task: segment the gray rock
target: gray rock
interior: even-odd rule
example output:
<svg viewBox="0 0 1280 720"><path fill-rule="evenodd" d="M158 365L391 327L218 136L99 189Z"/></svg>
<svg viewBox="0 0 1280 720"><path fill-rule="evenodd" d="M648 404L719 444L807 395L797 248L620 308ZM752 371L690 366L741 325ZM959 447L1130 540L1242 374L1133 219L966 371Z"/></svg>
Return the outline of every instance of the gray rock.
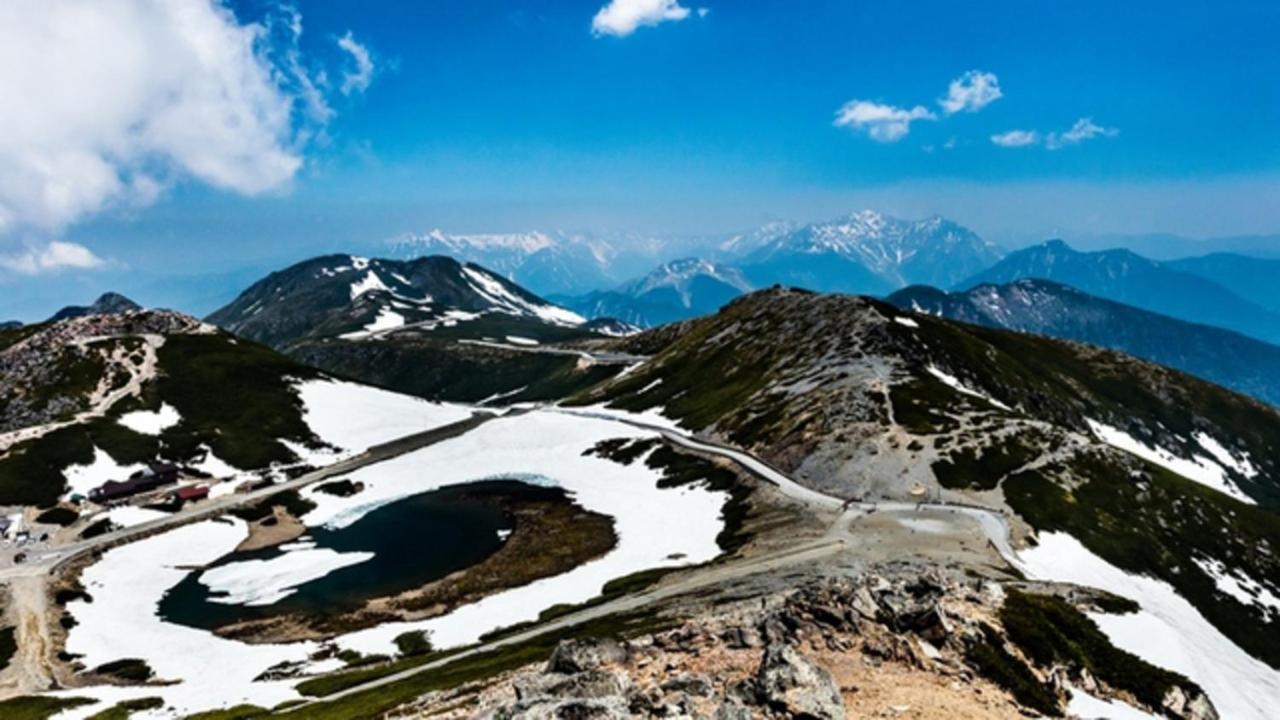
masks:
<svg viewBox="0 0 1280 720"><path fill-rule="evenodd" d="M681 693L697 697L708 697L713 694L714 688L710 680L705 675L694 673L688 673L671 678L661 684L661 688L665 691L671 693Z"/></svg>
<svg viewBox="0 0 1280 720"><path fill-rule="evenodd" d="M842 697L830 673L802 656L792 647L775 643L767 648L756 676L756 686L762 703L773 710L799 720L842 720L845 715Z"/></svg>
<svg viewBox="0 0 1280 720"><path fill-rule="evenodd" d="M617 641L606 639L582 639L561 641L552 653L546 668L548 672L567 674L597 669L607 664L626 661L628 654L627 649Z"/></svg>

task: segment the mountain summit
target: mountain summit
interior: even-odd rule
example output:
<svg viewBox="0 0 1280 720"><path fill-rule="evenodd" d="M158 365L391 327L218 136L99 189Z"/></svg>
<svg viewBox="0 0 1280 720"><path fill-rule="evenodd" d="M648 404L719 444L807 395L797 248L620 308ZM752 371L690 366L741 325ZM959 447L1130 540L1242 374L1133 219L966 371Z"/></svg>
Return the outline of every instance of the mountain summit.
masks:
<svg viewBox="0 0 1280 720"><path fill-rule="evenodd" d="M95 315L119 314L141 310L142 307L130 299L120 294L113 292L108 292L103 294L89 306L67 306L57 312L50 318L48 322L56 322L67 319Z"/></svg>
<svg viewBox="0 0 1280 720"><path fill-rule="evenodd" d="M938 216L909 222L865 209L836 220L809 224L787 232L759 233L764 242L746 252L739 261L749 279L759 286L777 283L804 287L818 291L881 294L912 284L948 286L995 263L1002 256L998 247L957 223Z"/></svg>
<svg viewBox="0 0 1280 720"><path fill-rule="evenodd" d="M641 327L649 327L714 312L731 300L754 288L739 269L714 261L697 258L686 258L665 263L647 275L611 291L592 292L583 296L557 299L576 312L589 317L615 317Z"/></svg>

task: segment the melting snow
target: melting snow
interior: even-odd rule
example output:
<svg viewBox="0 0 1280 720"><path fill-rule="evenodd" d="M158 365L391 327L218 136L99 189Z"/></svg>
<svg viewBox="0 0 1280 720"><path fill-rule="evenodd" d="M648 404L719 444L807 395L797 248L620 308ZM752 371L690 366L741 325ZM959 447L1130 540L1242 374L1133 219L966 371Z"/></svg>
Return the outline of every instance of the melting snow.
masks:
<svg viewBox="0 0 1280 720"><path fill-rule="evenodd" d="M466 419L471 411L463 406L434 403L409 396L354 383L332 380L313 380L299 383L297 389L304 406L304 418L313 433L323 441L348 452L359 453L372 446L412 434Z"/></svg>
<svg viewBox="0 0 1280 720"><path fill-rule="evenodd" d="M1054 531L1039 535L1039 545L1019 553L1023 571L1032 578L1092 586L1137 601L1143 610L1125 615L1089 614L1116 646L1138 655L1152 664L1180 672L1203 687L1223 718L1238 720L1269 720L1280 705L1280 673L1244 652L1220 632L1166 582L1129 574L1093 554L1072 536Z"/></svg>
<svg viewBox="0 0 1280 720"><path fill-rule="evenodd" d="M87 496L90 490L99 486L109 480L124 480L137 471L145 469L145 465L139 464L124 466L119 464L106 452L95 446L93 461L86 465L73 465L65 469L63 473L68 487L69 494L79 494Z"/></svg>
<svg viewBox="0 0 1280 720"><path fill-rule="evenodd" d="M182 418L176 409L167 404L162 404L158 411L135 411L122 415L116 422L136 432L148 435L157 435L178 424Z"/></svg>
<svg viewBox="0 0 1280 720"><path fill-rule="evenodd" d="M168 516L170 514L163 511L127 505L110 509L96 516L97 518L110 520L116 527L126 528Z"/></svg>
<svg viewBox="0 0 1280 720"><path fill-rule="evenodd" d="M652 567L702 563L717 556L724 494L701 487L658 489L658 474L641 462L626 466L582 453L606 438L650 438L654 434L609 420L535 411L521 416L495 419L467 434L351 474L366 490L347 499L311 492L319 507L302 519L309 525L347 523L384 504L445 485L496 477L533 477L566 488L584 508L615 517L618 545L606 555L560 575L504 591L427 621L388 624L336 638L337 646L367 652L393 652L395 637L408 630L428 630L436 647L447 648L469 643L490 630L534 618L551 604L583 602L597 595L608 580ZM67 690L59 694L99 698L104 702L85 709L82 716L125 698L160 696L182 714L247 702L268 708L298 697L290 681L254 681L264 670L284 662L305 662L319 647L310 641L283 645L251 645L164 621L156 615L160 599L195 567L205 566L232 551L248 534L243 521L230 519L192 524L110 550L83 572L83 582L95 600L71 602L68 609L79 622L69 633L67 648L91 667L122 658L141 658L171 685L124 688L105 686ZM360 553L338 554L302 541L289 544L280 558L257 563L242 562L211 571L210 585L231 593L224 601L262 604L279 598L303 582L364 559ZM366 424L370 398L367 387L317 381L299 387L311 410L322 405L356 410L353 423L336 424L343 417L309 418L326 439L351 448L386 436L387 430ZM441 419L441 412L464 415L462 409L421 403L428 410L409 404L412 399L387 393L372 396L390 408L408 409L408 421L384 410L383 416L410 423Z"/></svg>
<svg viewBox="0 0 1280 720"><path fill-rule="evenodd" d="M462 267L463 273L473 281L472 288L500 309L515 315L531 315L542 319L553 324L565 326L576 326L584 324L587 320L572 311L552 305L531 302L511 292L496 278L486 273L471 267Z"/></svg>
<svg viewBox="0 0 1280 720"><path fill-rule="evenodd" d="M893 317L893 321L899 324L914 329L919 327L918 323L914 320L910 318L899 316Z"/></svg>
<svg viewBox="0 0 1280 720"><path fill-rule="evenodd" d="M273 604L296 592L297 587L342 568L361 563L373 558L375 554L367 552L353 552L343 553L327 548L317 548L298 542L281 554L271 558L240 561L215 567L204 572L198 581L220 596L210 597L213 602L231 605L264 606Z"/></svg>
<svg viewBox="0 0 1280 720"><path fill-rule="evenodd" d="M1254 500L1244 493L1228 479L1225 469L1215 461L1205 456L1195 455L1190 460L1179 457L1162 448L1149 446L1120 429L1086 418L1088 424L1096 437L1107 444L1130 453L1189 479L1219 491L1248 504L1257 504ZM1225 449L1218 446L1227 456Z"/></svg>
<svg viewBox="0 0 1280 720"><path fill-rule="evenodd" d="M390 288L384 284L380 278L373 270L369 270L363 278L353 283L350 288L350 296L353 301L364 293L376 290L382 290L390 292Z"/></svg>
<svg viewBox="0 0 1280 720"><path fill-rule="evenodd" d="M1209 452L1218 463L1237 472L1247 478L1256 478L1259 473L1250 461L1247 455L1243 458L1238 458L1214 438L1202 432L1197 432L1193 437L1202 448Z"/></svg>
<svg viewBox="0 0 1280 720"><path fill-rule="evenodd" d="M406 322L404 317L389 307L381 307L374 321L364 326L363 330L344 334L339 337L343 339L363 339L373 334L390 330L404 326Z"/></svg>
<svg viewBox="0 0 1280 720"><path fill-rule="evenodd" d="M1212 577L1219 591L1234 598L1243 604L1258 607L1265 613L1270 613L1273 619L1280 615L1280 598L1270 589L1240 570L1229 570L1223 562L1215 559L1204 559L1196 558L1195 562L1204 572Z"/></svg>
<svg viewBox="0 0 1280 720"><path fill-rule="evenodd" d="M1071 696L1067 708L1068 714L1084 720L1162 720L1163 716L1152 715L1119 700L1107 700L1098 698L1074 686L1069 686Z"/></svg>
<svg viewBox="0 0 1280 720"><path fill-rule="evenodd" d="M932 364L927 367L928 372L946 384L962 394L981 399L1000 409L1008 411L1012 410L1009 406L985 394L967 387L956 377L945 372Z"/></svg>

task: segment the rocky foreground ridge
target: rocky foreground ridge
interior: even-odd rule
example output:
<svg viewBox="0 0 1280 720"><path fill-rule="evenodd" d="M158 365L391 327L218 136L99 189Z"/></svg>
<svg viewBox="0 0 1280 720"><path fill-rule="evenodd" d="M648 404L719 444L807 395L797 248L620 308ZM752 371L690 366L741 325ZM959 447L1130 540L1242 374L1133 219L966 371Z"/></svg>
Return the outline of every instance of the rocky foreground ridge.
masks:
<svg viewBox="0 0 1280 720"><path fill-rule="evenodd" d="M1202 691L1187 679L1155 668L1126 653L1094 643L1100 633L1079 609L1095 612L1123 601L1074 589L1006 583L935 570L916 563L898 563L859 576L815 581L793 591L721 605L671 628L625 640L568 640L560 643L549 660L491 680L425 696L394 716L419 718L599 718L670 717L733 720L752 718L805 718L823 720L852 717L969 718L1015 718L1066 715L1073 692L1111 699L1181 720L1214 720L1218 715ZM1070 658L1069 647L1090 651ZM1062 625L1069 621L1081 623L1072 631ZM1055 655L1044 650L1061 643Z"/></svg>

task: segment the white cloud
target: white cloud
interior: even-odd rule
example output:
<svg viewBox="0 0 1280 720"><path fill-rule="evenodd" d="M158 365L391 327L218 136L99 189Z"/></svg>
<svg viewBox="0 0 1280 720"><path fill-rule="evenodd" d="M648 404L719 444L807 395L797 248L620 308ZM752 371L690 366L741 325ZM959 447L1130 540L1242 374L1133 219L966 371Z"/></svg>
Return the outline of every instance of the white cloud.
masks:
<svg viewBox="0 0 1280 720"><path fill-rule="evenodd" d="M1002 97L998 77L993 73L974 70L970 70L950 83L947 96L937 101L948 116L960 112L975 112Z"/></svg>
<svg viewBox="0 0 1280 720"><path fill-rule="evenodd" d="M592 23L592 31L596 36L609 35L624 37L630 35L641 26L654 26L667 21L680 21L686 19L690 13L689 9L680 5L678 0L611 0L608 4L601 8L594 17Z"/></svg>
<svg viewBox="0 0 1280 720"><path fill-rule="evenodd" d="M1051 150L1060 149L1067 146L1076 144L1099 137L1113 137L1119 134L1119 130L1114 128L1107 128L1095 124L1091 118L1081 118L1075 122L1070 129L1062 133L1051 133L1046 139L1046 147Z"/></svg>
<svg viewBox="0 0 1280 720"><path fill-rule="evenodd" d="M998 146L1010 148L1023 147L1034 145L1040 143L1040 138L1038 133L1034 131L1020 130L1015 129L1004 133L996 134L991 136L991 142Z"/></svg>
<svg viewBox="0 0 1280 720"><path fill-rule="evenodd" d="M0 255L0 267L25 275L34 275L68 269L90 269L102 266L106 263L86 247L75 243L60 241L52 241L42 247L29 247L21 253L8 255Z"/></svg>
<svg viewBox="0 0 1280 720"><path fill-rule="evenodd" d="M907 134L913 121L935 119L935 115L922 106L906 109L864 100L854 100L847 103L837 111L834 123L837 127L847 127L855 130L867 132L872 139L881 142L895 142Z"/></svg>
<svg viewBox="0 0 1280 720"><path fill-rule="evenodd" d="M289 6L275 6L266 20L256 23L242 22L219 0L5 0L0 3L0 221L0 238L49 238L79 220L110 208L146 206L156 201L173 183L191 180L243 195L257 195L287 186L302 166L306 143L334 115L324 96L329 88L323 72L305 64L298 48L302 16ZM2 267L24 272L66 267L93 267L95 257L86 249L66 243L49 243L45 248L7 256ZM364 66L353 50L343 47L356 58L355 86L360 86Z"/></svg>
<svg viewBox="0 0 1280 720"><path fill-rule="evenodd" d="M344 72L343 79L340 90L345 95L349 95L353 92L363 92L368 88L372 80L374 72L374 65L369 50L354 39L353 34L349 31L337 40L339 47L348 53L354 63L354 69Z"/></svg>
<svg viewBox="0 0 1280 720"><path fill-rule="evenodd" d="M991 136L992 143L1000 147L1013 148L1041 145L1049 150L1057 150L1099 137L1113 137L1119 134L1118 129L1102 127L1096 124L1089 118L1081 118L1075 122L1071 128L1063 132L1051 132L1043 136L1038 132L1031 130L1012 130Z"/></svg>

